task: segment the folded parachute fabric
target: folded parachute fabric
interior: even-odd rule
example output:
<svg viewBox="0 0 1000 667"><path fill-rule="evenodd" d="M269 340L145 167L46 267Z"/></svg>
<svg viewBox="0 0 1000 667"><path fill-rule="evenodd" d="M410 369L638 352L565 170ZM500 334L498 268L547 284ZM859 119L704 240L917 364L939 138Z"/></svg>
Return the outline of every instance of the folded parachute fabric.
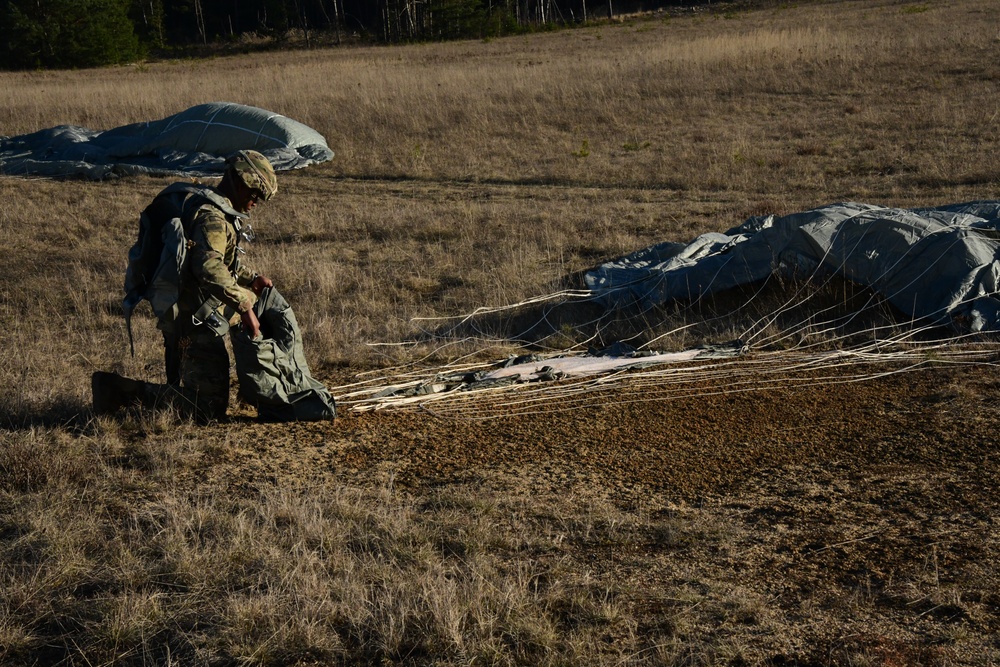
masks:
<svg viewBox="0 0 1000 667"><path fill-rule="evenodd" d="M258 408L258 417L263 421L283 422L292 421L322 421L334 419L336 410L335 401L324 385L312 376L304 355L301 333L292 309L280 293L274 287L265 289L254 308L260 323L262 336L253 340L243 331L236 331L231 337L241 397Z"/></svg>
<svg viewBox="0 0 1000 667"><path fill-rule="evenodd" d="M966 331L1000 331L1000 201L976 201L931 208L900 209L857 203L839 203L781 217L754 217L725 233L705 234L688 243L664 242L605 263L584 274L584 280L594 299L609 308L645 308L675 301L686 301L764 280L774 274L804 277L835 274L870 288L907 315Z"/></svg>
<svg viewBox="0 0 1000 667"><path fill-rule="evenodd" d="M296 169L331 160L334 154L321 134L307 125L267 110L233 103L215 102L195 106L160 120L132 124L101 132L65 125L14 137L0 137L0 173L11 175L80 176L96 179L135 174L205 176L219 175L225 170L225 157L239 150L252 149L263 153L278 171Z"/></svg>

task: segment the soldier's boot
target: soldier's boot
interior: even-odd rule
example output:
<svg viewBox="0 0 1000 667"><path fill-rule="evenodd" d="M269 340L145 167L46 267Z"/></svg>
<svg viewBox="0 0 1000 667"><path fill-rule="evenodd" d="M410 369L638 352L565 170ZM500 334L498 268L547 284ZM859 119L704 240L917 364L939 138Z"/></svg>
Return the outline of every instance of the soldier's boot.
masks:
<svg viewBox="0 0 1000 667"><path fill-rule="evenodd" d="M121 376L114 373L98 371L93 374L91 378L93 402L93 410L95 414L111 414L126 406L140 405L144 401L146 383Z"/></svg>

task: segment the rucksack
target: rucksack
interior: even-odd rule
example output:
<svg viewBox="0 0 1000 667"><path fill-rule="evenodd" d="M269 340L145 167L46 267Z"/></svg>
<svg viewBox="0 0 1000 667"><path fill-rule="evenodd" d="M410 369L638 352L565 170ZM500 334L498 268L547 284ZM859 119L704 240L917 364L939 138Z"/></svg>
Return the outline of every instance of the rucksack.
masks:
<svg viewBox="0 0 1000 667"><path fill-rule="evenodd" d="M140 214L137 240L129 251L124 286L123 312L128 333L131 353L135 354L131 323L132 312L144 300L148 300L158 320L158 327L165 330L171 327L178 314L178 305L188 248L188 238L195 213L202 205L211 204L229 215L243 220L247 216L234 210L229 201L209 186L179 182L164 189Z"/></svg>

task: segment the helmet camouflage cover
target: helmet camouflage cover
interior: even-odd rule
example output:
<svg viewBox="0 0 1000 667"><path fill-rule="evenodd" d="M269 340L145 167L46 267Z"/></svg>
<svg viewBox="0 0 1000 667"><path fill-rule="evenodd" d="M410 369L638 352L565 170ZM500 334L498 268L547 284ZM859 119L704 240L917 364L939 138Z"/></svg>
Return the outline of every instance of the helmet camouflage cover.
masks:
<svg viewBox="0 0 1000 667"><path fill-rule="evenodd" d="M260 192L264 200L268 200L277 193L277 181L273 167L264 155L254 150L241 150L227 160L228 167L236 173L247 186Z"/></svg>

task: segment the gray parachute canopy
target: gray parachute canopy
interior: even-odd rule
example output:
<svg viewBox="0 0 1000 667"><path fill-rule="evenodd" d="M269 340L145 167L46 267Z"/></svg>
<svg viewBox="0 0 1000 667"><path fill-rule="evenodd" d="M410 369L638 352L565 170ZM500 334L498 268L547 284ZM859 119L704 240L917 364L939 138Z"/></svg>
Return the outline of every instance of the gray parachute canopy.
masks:
<svg viewBox="0 0 1000 667"><path fill-rule="evenodd" d="M323 136L308 126L279 114L255 107L222 102L197 105L161 120L132 124L101 132L74 126L64 125L21 136L0 138L0 173L13 175L84 176L94 179L133 174L208 176L221 174L225 168L225 158L238 150L253 149L263 153L277 171L295 169L332 159L333 153Z"/></svg>
<svg viewBox="0 0 1000 667"><path fill-rule="evenodd" d="M858 203L839 203L781 217L754 217L725 233L707 233L688 243L662 243L603 264L585 274L584 281L596 300L611 308L649 307L677 300L693 300L709 294L764 280L774 273L803 277L837 274L875 290L908 316L956 326L961 331L1000 330L1000 201L976 201L933 208L897 209Z"/></svg>

